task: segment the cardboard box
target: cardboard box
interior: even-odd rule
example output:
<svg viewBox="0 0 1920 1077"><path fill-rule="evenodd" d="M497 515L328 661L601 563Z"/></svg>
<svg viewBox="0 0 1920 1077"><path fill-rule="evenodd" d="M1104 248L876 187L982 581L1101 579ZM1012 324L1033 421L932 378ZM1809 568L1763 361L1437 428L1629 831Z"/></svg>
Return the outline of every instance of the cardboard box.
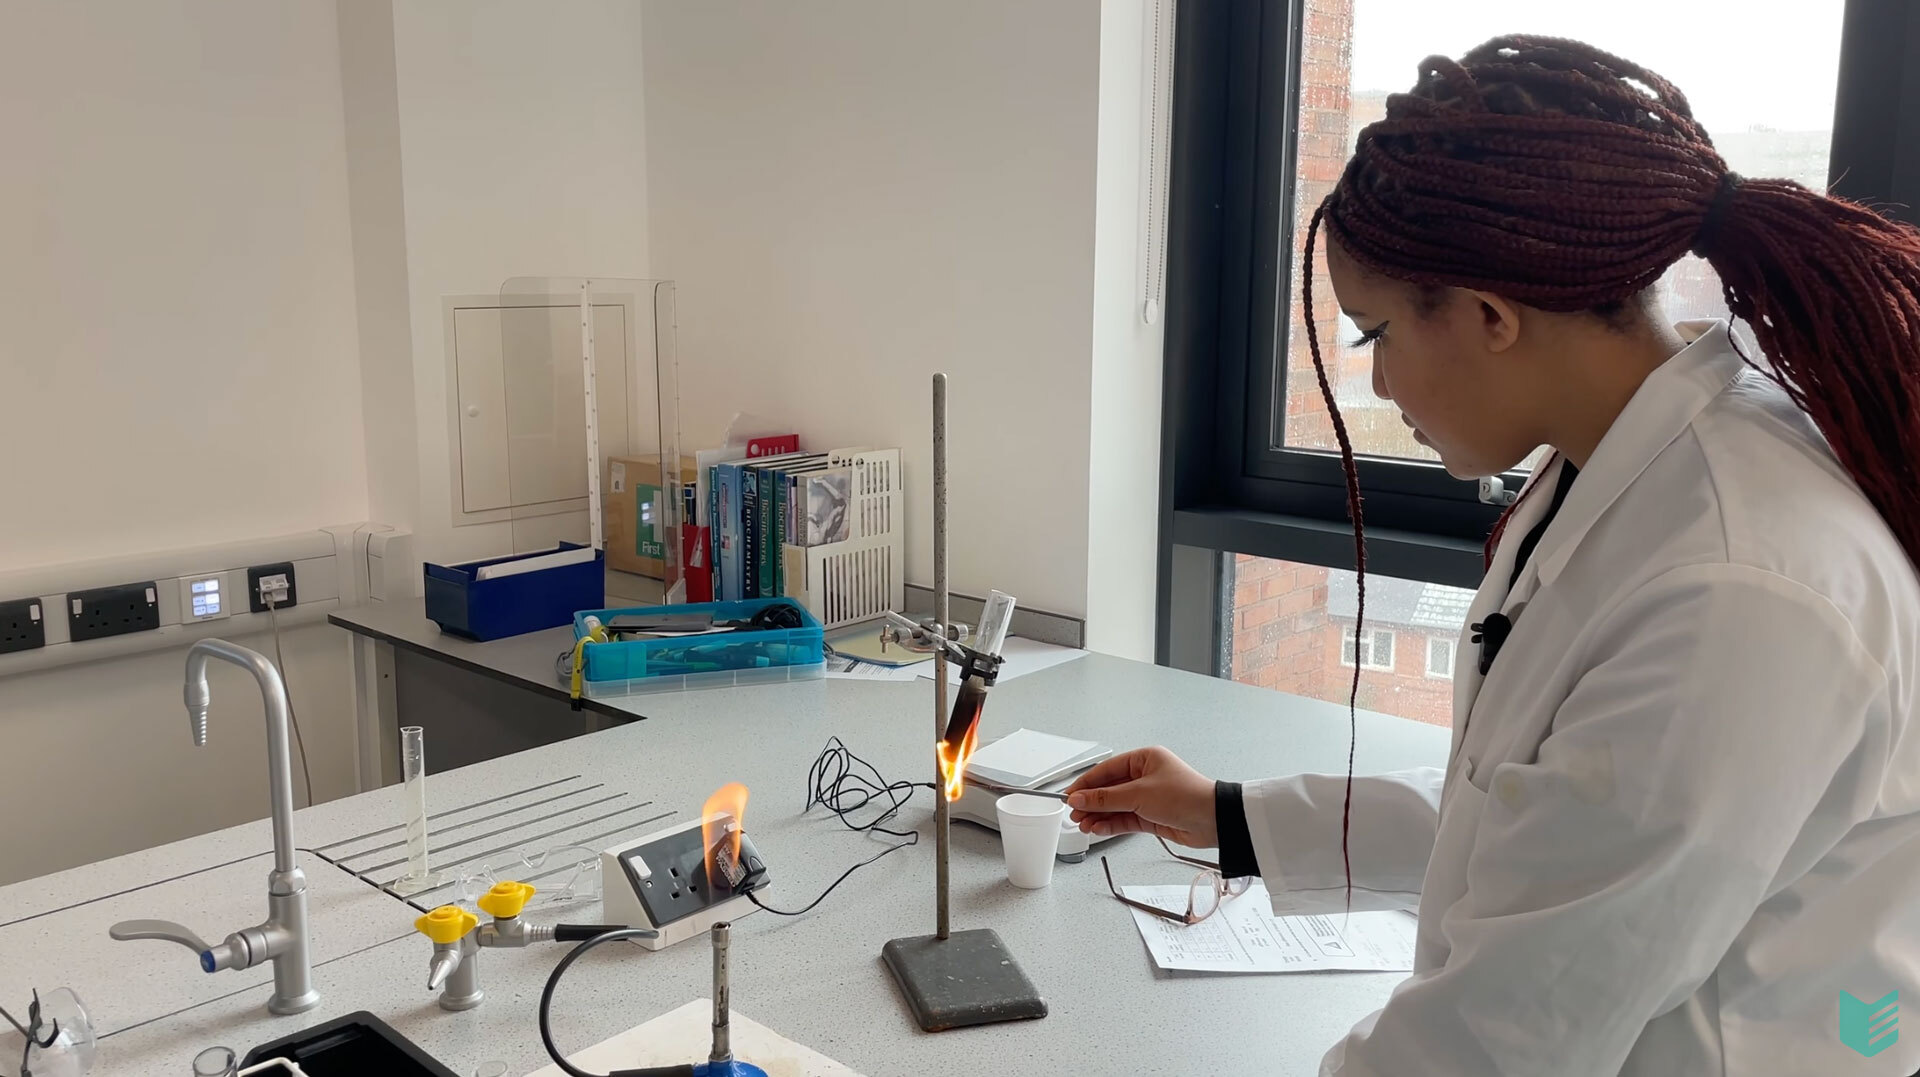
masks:
<svg viewBox="0 0 1920 1077"><path fill-rule="evenodd" d="M655 579L663 579L665 571L665 544L669 538L659 525L662 501L662 474L658 455L633 457L615 456L607 459L602 479L603 528L607 567ZM682 483L692 485L698 472L695 459L690 455L681 457Z"/></svg>

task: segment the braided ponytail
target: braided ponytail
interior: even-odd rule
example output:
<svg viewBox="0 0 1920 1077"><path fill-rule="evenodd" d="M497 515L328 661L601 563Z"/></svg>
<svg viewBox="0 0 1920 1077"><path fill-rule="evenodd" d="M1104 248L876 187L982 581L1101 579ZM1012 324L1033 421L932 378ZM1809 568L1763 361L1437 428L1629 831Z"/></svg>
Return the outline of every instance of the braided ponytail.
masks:
<svg viewBox="0 0 1920 1077"><path fill-rule="evenodd" d="M1319 226L1360 264L1382 275L1424 287L1485 290L1549 312L1612 311L1655 284L1689 250L1704 257L1718 275L1730 313L1748 324L1765 357L1763 368L1811 419L1915 563L1920 560L1920 231L1786 180L1742 178L1729 171L1680 90L1649 70L1576 41L1509 35L1489 41L1458 60L1429 57L1412 92L1388 98L1386 117L1360 132L1354 156L1310 224L1303 284L1311 358L1326 383L1311 314L1311 253ZM1354 455L1340 439L1357 542L1364 548Z"/></svg>

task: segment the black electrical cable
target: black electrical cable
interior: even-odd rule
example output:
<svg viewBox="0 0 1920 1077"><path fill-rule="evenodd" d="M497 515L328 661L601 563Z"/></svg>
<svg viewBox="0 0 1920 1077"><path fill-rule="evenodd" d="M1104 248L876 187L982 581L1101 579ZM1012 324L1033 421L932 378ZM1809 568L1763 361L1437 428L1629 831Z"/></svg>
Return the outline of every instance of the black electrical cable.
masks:
<svg viewBox="0 0 1920 1077"><path fill-rule="evenodd" d="M291 698L291 690L287 686L287 673L281 646L280 630L277 623L276 600L270 595L266 595L264 599L269 615L269 620L274 642L276 665L286 691L289 718L295 738L306 791L307 806L311 807L316 802L304 740Z"/></svg>
<svg viewBox="0 0 1920 1077"><path fill-rule="evenodd" d="M849 829L857 832L876 833L907 839L908 844L918 843L919 832L890 829L882 825L897 816L918 788L935 789L932 782L887 781L873 765L851 752L838 737L830 738L810 767L807 779L807 796L803 814L818 804L834 814ZM886 809L865 823L851 817L884 799Z"/></svg>
<svg viewBox="0 0 1920 1077"><path fill-rule="evenodd" d="M781 916L800 916L814 909L843 882L856 871L890 854L917 844L917 833L914 840L904 841L889 846L873 856L852 866L837 879L809 904L798 910L790 911L774 908L761 902L753 890L745 890L745 895L751 903L764 911ZM749 879L754 874L755 870L750 870Z"/></svg>
<svg viewBox="0 0 1920 1077"><path fill-rule="evenodd" d="M758 908L779 916L799 916L811 911L854 872L890 854L919 843L919 831L891 829L882 825L896 817L918 788L935 789L932 782L888 781L872 764L851 752L837 736L830 738L809 769L807 780L807 799L802 814L819 804L836 816L845 827L858 833L883 834L903 839L849 868L810 903L798 910L781 910L764 904L752 889L744 889L745 896ZM748 873L741 886L747 887L766 870L762 863L748 863ZM878 815L863 822L853 817L856 813L885 804Z"/></svg>
<svg viewBox="0 0 1920 1077"><path fill-rule="evenodd" d="M672 1066L616 1070L606 1075L595 1074L573 1065L558 1049L551 1034L550 1013L552 998L562 976L575 961L593 948L608 942L656 937L658 932L648 929L622 929L609 931L582 942L567 953L557 964L546 981L538 1006L538 1026L544 1047L560 1069L570 1077L693 1077L696 1068L691 1064Z"/></svg>

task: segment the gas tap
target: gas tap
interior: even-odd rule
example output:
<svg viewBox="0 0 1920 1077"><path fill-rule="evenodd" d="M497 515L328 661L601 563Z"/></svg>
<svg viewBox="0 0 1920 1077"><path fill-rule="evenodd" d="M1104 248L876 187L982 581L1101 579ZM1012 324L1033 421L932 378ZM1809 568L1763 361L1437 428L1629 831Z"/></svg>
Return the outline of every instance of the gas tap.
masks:
<svg viewBox="0 0 1920 1077"><path fill-rule="evenodd" d="M503 880L475 901L476 906L492 918L482 926L475 915L455 905L443 905L416 919L415 928L434 942L427 982L429 991L441 991L439 1006L450 1011L463 1011L478 1006L484 999L477 958L480 948L520 948L536 942L579 942L622 928L617 925L532 925L519 915L537 890L529 884Z"/></svg>

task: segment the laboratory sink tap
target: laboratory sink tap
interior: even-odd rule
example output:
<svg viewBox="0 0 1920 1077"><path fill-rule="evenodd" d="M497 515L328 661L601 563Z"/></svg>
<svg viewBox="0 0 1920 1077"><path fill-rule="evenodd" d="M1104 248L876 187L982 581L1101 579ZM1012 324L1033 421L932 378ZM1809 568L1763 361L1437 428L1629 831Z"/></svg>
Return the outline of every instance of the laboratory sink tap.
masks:
<svg viewBox="0 0 1920 1077"><path fill-rule="evenodd" d="M160 920L134 920L117 923L109 930L112 938L124 941L151 939L176 942L197 952L204 972L248 969L270 960L274 966L274 990L267 1007L274 1014L294 1014L313 1008L321 998L312 983L306 878L296 862L292 823L293 806L290 746L290 707L283 679L273 664L260 653L216 638L195 642L187 656L185 696L195 746L205 747L210 696L205 670L209 659L220 659L249 671L259 685L265 708L274 863L268 878L268 917L264 923L235 932L218 945L209 945L189 929L177 923Z"/></svg>

